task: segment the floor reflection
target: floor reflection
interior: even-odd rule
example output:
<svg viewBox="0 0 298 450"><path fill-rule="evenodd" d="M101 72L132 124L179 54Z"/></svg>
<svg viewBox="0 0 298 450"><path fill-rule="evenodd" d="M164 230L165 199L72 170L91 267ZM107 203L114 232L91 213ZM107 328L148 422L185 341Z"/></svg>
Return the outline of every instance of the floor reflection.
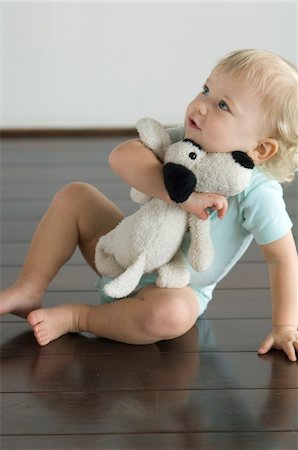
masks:
<svg viewBox="0 0 298 450"><path fill-rule="evenodd" d="M239 432L297 430L298 404L297 391L289 388L297 387L297 365L290 363L278 351L261 358L254 353L218 352L218 339L212 327L212 322L203 318L185 335L177 339L139 347L122 344L82 334L65 336L45 347L37 347L31 331L6 339L1 348L2 392L29 392L30 402L38 413L45 419L44 432L48 431L46 421L55 416L55 424L51 426L51 432L62 432L64 427L70 427L70 432L75 431L74 426L80 426L80 432L198 432L232 432L234 449L242 443ZM199 437L186 433L179 439L185 439L185 448L191 448L191 440ZM207 434L201 437L207 447Z"/></svg>

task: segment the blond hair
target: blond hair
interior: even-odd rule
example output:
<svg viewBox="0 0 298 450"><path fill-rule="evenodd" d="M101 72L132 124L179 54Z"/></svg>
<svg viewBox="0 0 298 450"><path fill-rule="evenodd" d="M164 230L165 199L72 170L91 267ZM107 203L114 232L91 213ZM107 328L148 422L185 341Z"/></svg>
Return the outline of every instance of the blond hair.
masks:
<svg viewBox="0 0 298 450"><path fill-rule="evenodd" d="M298 168L297 145L298 141L297 130L298 117L297 76L297 68L291 63L279 56L271 52L267 51L251 49L233 51L219 61L214 70L220 70L224 73L234 75L240 78L243 82L248 84L260 93L265 122L269 135L265 136L278 140L278 152L271 158L263 163L260 168L270 176L275 179L281 182L292 181Z"/></svg>

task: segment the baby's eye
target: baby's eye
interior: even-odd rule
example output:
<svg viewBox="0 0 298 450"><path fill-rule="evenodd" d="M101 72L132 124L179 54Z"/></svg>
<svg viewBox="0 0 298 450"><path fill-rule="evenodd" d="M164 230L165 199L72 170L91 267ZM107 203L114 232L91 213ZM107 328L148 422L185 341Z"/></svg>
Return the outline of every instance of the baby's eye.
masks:
<svg viewBox="0 0 298 450"><path fill-rule="evenodd" d="M209 89L205 84L203 87L203 91L201 92L205 95L208 95L209 93Z"/></svg>
<svg viewBox="0 0 298 450"><path fill-rule="evenodd" d="M229 111L229 108L226 102L222 100L220 100L218 104L219 108L226 111Z"/></svg>

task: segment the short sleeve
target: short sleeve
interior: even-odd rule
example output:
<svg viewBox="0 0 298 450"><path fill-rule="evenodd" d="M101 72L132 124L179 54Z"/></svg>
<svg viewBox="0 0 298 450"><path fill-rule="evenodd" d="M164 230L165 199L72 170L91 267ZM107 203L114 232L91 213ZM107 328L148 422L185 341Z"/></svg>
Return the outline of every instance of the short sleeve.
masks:
<svg viewBox="0 0 298 450"><path fill-rule="evenodd" d="M184 139L185 131L185 130L184 126L180 125L180 126L170 128L166 128L166 130L168 133L171 139L172 143L174 143Z"/></svg>
<svg viewBox="0 0 298 450"><path fill-rule="evenodd" d="M293 224L286 210L286 206L283 197L283 193L281 185L275 181L269 179L258 184L246 194L240 203L240 211L243 228L252 234L259 245L265 245L281 238L289 232Z"/></svg>

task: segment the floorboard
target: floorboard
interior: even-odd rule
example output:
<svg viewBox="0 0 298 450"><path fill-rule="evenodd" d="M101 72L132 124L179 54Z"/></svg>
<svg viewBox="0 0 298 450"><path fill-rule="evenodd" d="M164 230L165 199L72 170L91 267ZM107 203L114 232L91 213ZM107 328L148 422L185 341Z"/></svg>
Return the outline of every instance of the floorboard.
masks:
<svg viewBox="0 0 298 450"><path fill-rule="evenodd" d="M166 433L140 433L80 435L62 435L6 436L2 439L5 450L51 450L55 449L72 450L93 450L97 449L112 450L161 450L165 449L178 450L196 450L200 449L219 450L229 450L233 449L250 450L296 450L297 446L298 433L294 432L234 432L218 432L214 433L210 432Z"/></svg>
<svg viewBox="0 0 298 450"><path fill-rule="evenodd" d="M267 268L263 262L254 262L252 263L245 263L239 264L218 285L219 288L227 288L231 289L244 288L264 288L268 286L268 281ZM50 284L48 290L79 290L81 289L90 290L95 283L97 278L96 274L90 270L90 268L85 265L65 265L59 272L54 280ZM20 266L9 266L2 269L2 288L6 287L12 283L16 278L20 270Z"/></svg>
<svg viewBox="0 0 298 450"><path fill-rule="evenodd" d="M142 349L147 349L144 351L155 352L157 348L162 352L176 352L181 353L186 351L195 353L200 352L221 352L232 351L255 352L266 331L270 332L270 319L207 319L201 318L187 335L180 338L161 342L157 345L136 346L129 346L103 339L88 339L82 335L78 336L72 335L67 336L51 343L42 351L48 354L60 354L63 348L66 353L71 353L76 350L78 346L82 349L86 347L90 351L101 353L103 351L111 351L116 354L119 351L124 351L137 353ZM22 348L22 354L34 353L41 349L36 348L34 338L28 325L25 321L16 321L13 327L11 322L1 322L1 352L2 356L8 354L19 355L19 349ZM297 367L294 363L293 365L297 372ZM20 339L17 337L22 334ZM24 339L24 345L21 343Z"/></svg>
<svg viewBox="0 0 298 450"><path fill-rule="evenodd" d="M267 269L258 246L254 242L236 266L219 285L206 312L189 332L180 338L145 346L127 345L92 336L87 333L66 335L45 347L38 347L30 328L24 319L9 315L0 317L1 348L1 450L192 450L196 449L215 450L298 450L298 365L290 363L282 352L274 351L260 358L256 350L270 328L271 305ZM128 136L94 138L3 139L1 152L1 286L6 287L15 280L19 272L35 228L55 193L70 181L83 181L92 183L119 205L126 215L134 212L137 207L129 198L129 188L109 170L108 155L113 148ZM78 250L51 284L44 297L44 307L66 303L99 303L95 287L97 275L87 267ZM294 223L294 234L297 238L297 181L284 187L288 211Z"/></svg>
<svg viewBox="0 0 298 450"><path fill-rule="evenodd" d="M4 256L5 256L5 266L17 266L21 265L28 250L29 245L30 241L26 242L5 242L1 244L1 248ZM241 262L263 262L263 257L258 245L253 243L245 254L241 260ZM70 260L70 264L83 264L84 260L79 250L77 250L74 255Z"/></svg>
<svg viewBox="0 0 298 450"><path fill-rule="evenodd" d="M271 312L271 305L269 288L261 289L251 289L243 291L243 289L220 289L218 288L214 295L214 300L210 303L204 317L211 319L234 319L247 318L251 319L270 318ZM47 291L44 296L43 303L45 307L55 306L60 304L73 303L81 303L98 304L98 297L96 291L81 291ZM15 321L22 321L24 320L12 315L0 316L0 322Z"/></svg>
<svg viewBox="0 0 298 450"><path fill-rule="evenodd" d="M243 431L285 431L292 432L297 425L295 415L298 399L292 390L226 390L177 390L145 391L81 392L77 390L73 392L2 394L2 400L6 413L3 417L3 426L7 434L23 435L32 434L37 430L42 434L59 434L64 433L75 434L79 429L82 434L109 433L147 433L173 432L177 433L205 431L209 432L215 429L219 432ZM288 414L280 414L276 412L281 401ZM30 412L39 410L39 414L32 419ZM218 414L218 410L224 412L224 414Z"/></svg>
<svg viewBox="0 0 298 450"><path fill-rule="evenodd" d="M165 352L157 345L151 351L123 352L115 357L115 352L107 353L107 349L91 361L90 353L50 354L35 354L23 356L17 355L3 355L2 368L2 388L6 393L71 392L78 390L86 392L125 391L187 390L258 389L294 389L298 388L297 372L294 365L288 367L283 364L284 359L281 355L274 358L273 366L260 356L256 361L255 352L221 352L220 356L215 352L189 352L187 348L182 352L169 351ZM125 373L122 367L127 367Z"/></svg>

